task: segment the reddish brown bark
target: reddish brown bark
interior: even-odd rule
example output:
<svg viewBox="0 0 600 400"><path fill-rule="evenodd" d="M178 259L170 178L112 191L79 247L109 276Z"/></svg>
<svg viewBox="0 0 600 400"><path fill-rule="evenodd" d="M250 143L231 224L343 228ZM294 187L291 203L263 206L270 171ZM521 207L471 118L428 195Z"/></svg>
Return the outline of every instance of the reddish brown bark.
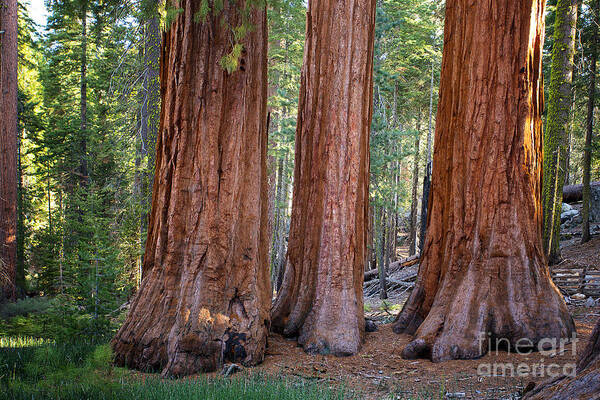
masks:
<svg viewBox="0 0 600 400"><path fill-rule="evenodd" d="M266 73L266 11L253 7L250 16L253 29L244 39L238 70L229 74L218 63L231 49L232 33L228 26L238 26L241 21L239 11L243 4L226 2L223 13L229 20L229 25L220 23L221 15L209 14L205 22L195 22L194 16L202 2L194 0L180 0L177 5L183 10L173 22L164 37L161 61L161 91L162 103L152 209L144 261L144 278L126 321L112 342L117 364L139 369L162 370L164 375L179 376L217 369L226 359L250 366L263 360L269 323L270 289L268 274L267 199L260 194L267 192L266 151L267 140L266 123L267 78Z"/></svg>
<svg viewBox="0 0 600 400"><path fill-rule="evenodd" d="M577 367L577 373L576 377L561 377L549 381L541 385L525 395L522 399L533 400L594 400L600 398L600 320L599 320L587 346L585 350L581 355Z"/></svg>
<svg viewBox="0 0 600 400"><path fill-rule="evenodd" d="M17 0L2 0L0 4L0 299L14 299L16 295L15 287L17 242L16 237L17 215L17 98Z"/></svg>
<svg viewBox="0 0 600 400"><path fill-rule="evenodd" d="M290 235L284 281L273 308L273 328L287 335L298 335L298 342L309 352L345 355L356 353L359 349L364 335L363 293L362 288L366 250L369 154L368 145L372 105L372 71L375 0L316 0L310 2L307 17L307 28L296 137L296 158Z"/></svg>
<svg viewBox="0 0 600 400"><path fill-rule="evenodd" d="M418 278L414 290L394 325L394 331L415 334L414 340L402 351L405 358L428 357L435 361L475 358L488 351L487 341L480 342L481 335L488 333L495 338L505 338L514 346L520 338L529 338L534 345L544 338L570 337L575 327L559 292L550 279L541 241L542 218L541 199L542 136L540 115L543 105L541 60L544 26L544 0L523 0L517 5L507 0L474 3L466 0L453 0L446 3L445 39L434 153L433 177L428 216L428 226Z"/></svg>

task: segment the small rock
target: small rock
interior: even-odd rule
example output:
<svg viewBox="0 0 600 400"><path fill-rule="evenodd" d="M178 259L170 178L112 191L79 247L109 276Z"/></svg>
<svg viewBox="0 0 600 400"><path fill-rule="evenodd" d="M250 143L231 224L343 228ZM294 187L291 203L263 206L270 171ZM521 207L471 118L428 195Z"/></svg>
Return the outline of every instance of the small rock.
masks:
<svg viewBox="0 0 600 400"><path fill-rule="evenodd" d="M573 295L572 294L571 299L574 300L581 301L586 299L586 295L585 295L581 293L577 293Z"/></svg>
<svg viewBox="0 0 600 400"><path fill-rule="evenodd" d="M586 301L585 306L589 308L595 307L596 303L596 302L592 297L588 297Z"/></svg>
<svg viewBox="0 0 600 400"><path fill-rule="evenodd" d="M223 366L222 374L225 378L236 373L242 370L241 366L237 364L227 364Z"/></svg>
<svg viewBox="0 0 600 400"><path fill-rule="evenodd" d="M570 205L566 203L562 203L561 213L565 213L565 212L573 210L573 207Z"/></svg>
<svg viewBox="0 0 600 400"><path fill-rule="evenodd" d="M367 319L365 319L365 331L368 332L374 332L378 330L378 326L377 325L374 321Z"/></svg>
<svg viewBox="0 0 600 400"><path fill-rule="evenodd" d="M571 210L561 213L561 224L565 223L566 221L571 220L579 216L581 216L580 215L579 211L572 209Z"/></svg>

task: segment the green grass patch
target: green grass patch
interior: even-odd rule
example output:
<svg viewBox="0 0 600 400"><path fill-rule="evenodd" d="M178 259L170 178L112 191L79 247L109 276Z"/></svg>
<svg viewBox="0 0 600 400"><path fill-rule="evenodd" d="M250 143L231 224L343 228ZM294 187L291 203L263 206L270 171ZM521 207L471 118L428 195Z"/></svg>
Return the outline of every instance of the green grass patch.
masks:
<svg viewBox="0 0 600 400"><path fill-rule="evenodd" d="M60 399L64 400L97 399L149 400L156 399L211 399L304 400L321 399L328 400L353 398L348 393L299 379L289 379L241 373L231 378L210 378L203 376L196 378L175 380L161 379L156 375L140 375L122 368L115 368L112 363L113 355L108 344L99 345L85 342L61 343L42 339L18 337L0 339L0 399L30 400L43 399Z"/></svg>

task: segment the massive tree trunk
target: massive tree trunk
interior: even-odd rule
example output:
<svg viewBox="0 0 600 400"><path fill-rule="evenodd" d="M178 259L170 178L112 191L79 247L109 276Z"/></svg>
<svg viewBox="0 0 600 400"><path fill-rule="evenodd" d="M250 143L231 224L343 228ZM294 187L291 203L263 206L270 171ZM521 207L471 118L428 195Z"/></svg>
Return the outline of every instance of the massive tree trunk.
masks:
<svg viewBox="0 0 600 400"><path fill-rule="evenodd" d="M316 0L309 3L296 137L296 151L292 214L286 268L283 284L273 307L273 328L289 336L299 334L298 341L307 352L341 355L354 354L359 350L364 333L363 293L362 289L367 235L369 153L368 149L369 133L372 110L372 82L375 0Z"/></svg>
<svg viewBox="0 0 600 400"><path fill-rule="evenodd" d="M434 153L433 178L429 208L428 226L418 278L414 290L395 323L393 330L416 335L403 351L404 358L428 357L435 361L476 358L488 351L487 341L480 342L482 335L489 334L494 338L506 338L513 346L520 338L529 338L534 345L543 339L571 336L574 325L560 294L550 279L542 246L541 175L542 151L540 114L543 107L541 57L543 38L544 0L523 0L518 7L508 0L472 3L466 0L447 1L444 51Z"/></svg>
<svg viewBox="0 0 600 400"><path fill-rule="evenodd" d="M583 203L582 216L583 220L582 229L582 243L585 243L591 239L589 219L590 219L590 213L591 187L590 189L591 173L592 143L594 124L595 99L596 93L596 68L598 48L598 23L600 23L600 16L597 15L600 13L600 0L595 1L594 13L596 14L593 37L591 45L589 89L586 125L586 132L584 153L583 162L583 178L582 197Z"/></svg>
<svg viewBox="0 0 600 400"><path fill-rule="evenodd" d="M556 13L554 31L554 43L552 56L551 75L547 119L544 137L543 194L543 243L549 262L554 264L560 261L560 219L562 200L562 189L565 181L568 151L569 113L571 109L573 65L578 4L578 0L558 0L556 6Z"/></svg>
<svg viewBox="0 0 600 400"><path fill-rule="evenodd" d="M548 381L535 388L530 392L525 394L522 400L591 400L600 398L600 320L599 320L585 349L581 355L577 365L577 375L573 377L562 376Z"/></svg>
<svg viewBox="0 0 600 400"><path fill-rule="evenodd" d="M144 278L126 321L112 341L117 364L143 370L163 370L163 375L179 376L218 369L226 359L251 366L263 360L269 324L270 288L268 272L267 199L260 194L267 192L266 149L267 143L266 120L267 81L266 70L266 13L264 7L252 6L248 22L254 27L243 40L238 69L230 74L219 63L231 50L233 34L229 26L241 25L240 3L226 3L222 14L209 13L203 23L193 16L200 10L201 1L183 0L177 3L183 10L172 23L164 38L161 61L161 96L162 102L153 197L144 262ZM224 14L229 20L229 25L219 22Z"/></svg>
<svg viewBox="0 0 600 400"><path fill-rule="evenodd" d="M2 0L0 4L0 291L0 299L14 299L16 294L15 286L17 242L16 238L17 218L17 88L17 0Z"/></svg>

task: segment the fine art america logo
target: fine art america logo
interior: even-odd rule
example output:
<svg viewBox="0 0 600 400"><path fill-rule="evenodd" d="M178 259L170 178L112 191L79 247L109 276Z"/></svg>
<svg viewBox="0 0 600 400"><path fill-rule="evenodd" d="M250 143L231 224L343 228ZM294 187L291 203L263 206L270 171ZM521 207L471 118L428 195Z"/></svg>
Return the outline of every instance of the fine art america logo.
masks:
<svg viewBox="0 0 600 400"><path fill-rule="evenodd" d="M539 361L530 364L526 363L501 363L497 362L491 363L482 363L478 365L477 372L479 376L494 377L532 377L555 378L562 376L574 377L576 374L576 363L566 363L560 364L555 362L551 362L545 358L551 358L566 353L565 346L571 342L571 351L573 356L577 356L577 342L579 341L574 332L571 338L543 338L535 345L530 339L526 338L519 339L514 345L507 339L499 338L493 338L491 333L487 333L481 332L479 336L479 348L480 354L484 354L484 344L490 351L495 351L497 356L500 349L521 355L528 355L537 350L542 357Z"/></svg>

